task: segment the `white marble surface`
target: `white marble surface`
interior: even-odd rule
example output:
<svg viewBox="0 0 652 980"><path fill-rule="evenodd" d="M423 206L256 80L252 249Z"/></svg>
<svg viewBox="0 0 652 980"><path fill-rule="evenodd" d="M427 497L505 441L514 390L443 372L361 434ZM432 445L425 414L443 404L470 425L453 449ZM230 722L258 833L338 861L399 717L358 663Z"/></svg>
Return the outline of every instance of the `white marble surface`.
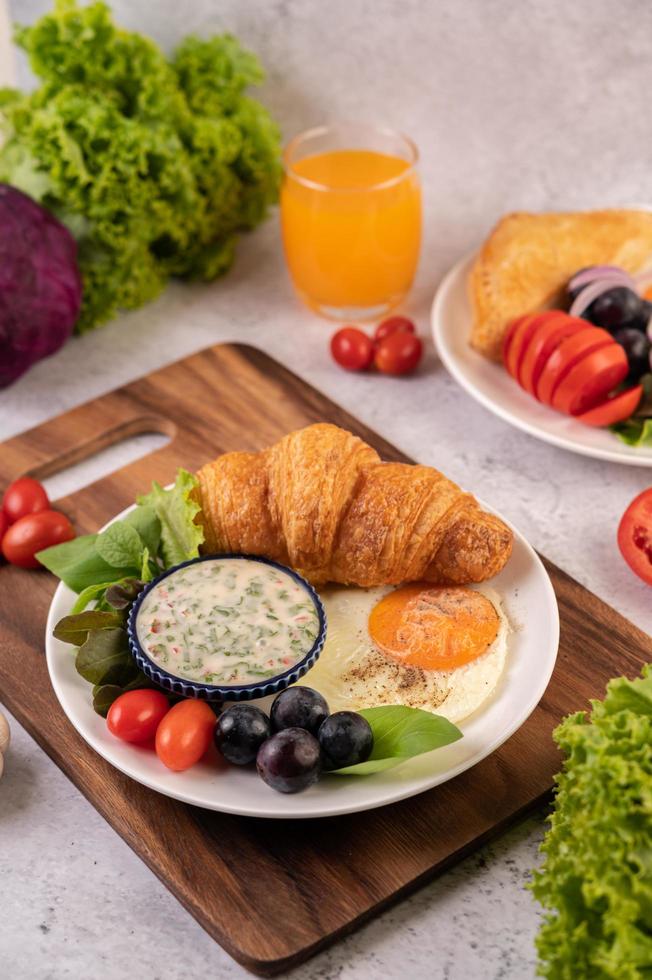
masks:
<svg viewBox="0 0 652 980"><path fill-rule="evenodd" d="M649 196L648 121L649 55L652 9L644 0L624 0L615 19L609 0L510 3L506 0L427 1L423 0L220 0L120 0L112 5L125 25L147 30L168 47L185 32L230 29L261 53L270 73L262 96L277 114L286 136L326 118L353 117L383 121L407 130L421 147L427 232L417 284L406 309L426 333L429 302L444 271L505 209L576 207L639 201ZM328 326L296 305L282 265L276 218L242 241L236 265L227 278L211 286L172 286L159 301L69 345L0 395L0 434L3 438L205 345L236 337L268 351L420 461L436 464L505 513L537 547L647 631L652 628L650 593L621 563L615 541L616 522L629 500L652 481L647 471L591 461L544 445L504 425L466 397L447 376L430 347L420 376L406 380L346 375L327 357ZM192 976L235 977L244 974L198 927L29 738L14 724L14 741L0 788L0 870L6 899L0 933L2 975L28 980L88 977L112 980L134 974L166 980ZM524 888L544 825L539 815L295 973L302 978L427 977L437 980L521 980L535 976L533 940L538 911ZM42 0L14 0L13 16L27 22L48 5Z"/></svg>

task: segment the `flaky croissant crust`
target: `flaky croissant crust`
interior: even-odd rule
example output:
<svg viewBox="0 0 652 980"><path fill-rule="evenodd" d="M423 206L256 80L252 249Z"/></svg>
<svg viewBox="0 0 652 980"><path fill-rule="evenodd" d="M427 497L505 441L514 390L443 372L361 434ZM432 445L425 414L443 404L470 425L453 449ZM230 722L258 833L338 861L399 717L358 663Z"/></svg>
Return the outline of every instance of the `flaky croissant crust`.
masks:
<svg viewBox="0 0 652 980"><path fill-rule="evenodd" d="M381 461L375 450L359 438L333 424L319 423L290 433L272 447L259 453L235 452L225 454L199 470L197 495L202 508L198 519L204 527L206 553L239 552L264 556L291 566L315 584L334 582L365 587L422 580L442 584L461 584L484 581L500 571L511 554L512 533L500 519L483 511L475 500L434 468Z"/></svg>

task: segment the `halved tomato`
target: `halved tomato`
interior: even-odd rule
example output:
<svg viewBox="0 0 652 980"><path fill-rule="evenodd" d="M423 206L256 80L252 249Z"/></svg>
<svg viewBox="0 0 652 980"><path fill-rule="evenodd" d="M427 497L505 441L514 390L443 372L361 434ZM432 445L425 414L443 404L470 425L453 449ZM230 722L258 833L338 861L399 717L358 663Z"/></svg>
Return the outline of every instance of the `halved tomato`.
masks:
<svg viewBox="0 0 652 980"><path fill-rule="evenodd" d="M518 370L522 355L528 343L530 337L539 319L540 314L531 314L520 319L512 333L510 339L507 349L505 362L507 370L513 378L518 379Z"/></svg>
<svg viewBox="0 0 652 980"><path fill-rule="evenodd" d="M606 427L629 418L637 408L643 393L642 385L638 385L608 398L588 411L576 416L577 420L589 426Z"/></svg>
<svg viewBox="0 0 652 980"><path fill-rule="evenodd" d="M623 348L618 344L613 342L586 355L570 369L555 388L552 400L552 407L562 412L573 415L579 415L587 412L601 402L619 384L623 381L628 372L628 362Z"/></svg>
<svg viewBox="0 0 652 980"><path fill-rule="evenodd" d="M527 348L524 352L519 369L519 382L526 391L536 398L536 387L542 371L550 355L564 339L586 328L586 321L573 317L562 311L556 310L548 312L538 323L529 341Z"/></svg>
<svg viewBox="0 0 652 980"><path fill-rule="evenodd" d="M554 404L554 395L558 386L573 368L577 364L593 351L607 345L618 346L608 332L600 328L587 325L584 329L580 330L563 340L551 353L541 372L536 389L536 397L545 404L549 405Z"/></svg>
<svg viewBox="0 0 652 980"><path fill-rule="evenodd" d="M617 539L619 548L623 557L634 573L647 583L652 585L652 487L645 490L632 501L625 512L619 524Z"/></svg>

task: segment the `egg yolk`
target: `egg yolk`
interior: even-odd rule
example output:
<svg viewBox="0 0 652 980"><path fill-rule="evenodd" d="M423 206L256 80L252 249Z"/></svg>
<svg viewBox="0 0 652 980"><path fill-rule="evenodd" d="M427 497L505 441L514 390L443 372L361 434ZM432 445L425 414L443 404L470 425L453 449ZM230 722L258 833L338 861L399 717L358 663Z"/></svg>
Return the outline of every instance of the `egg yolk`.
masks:
<svg viewBox="0 0 652 980"><path fill-rule="evenodd" d="M402 587L390 593L377 603L370 613L368 627L373 642L381 651L405 664L429 670L446 670L462 666L481 656L495 640L498 633L499 617L492 603L482 593L463 587L435 587L420 582Z"/></svg>

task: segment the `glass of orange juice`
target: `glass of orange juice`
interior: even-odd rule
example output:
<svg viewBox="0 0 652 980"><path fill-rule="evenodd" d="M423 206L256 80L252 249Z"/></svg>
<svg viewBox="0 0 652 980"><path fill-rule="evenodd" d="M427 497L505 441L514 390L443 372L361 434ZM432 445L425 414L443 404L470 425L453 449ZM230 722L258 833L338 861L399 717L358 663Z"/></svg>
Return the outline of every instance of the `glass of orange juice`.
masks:
<svg viewBox="0 0 652 980"><path fill-rule="evenodd" d="M319 314L335 319L374 319L396 306L409 291L417 266L421 235L421 191L417 168L418 150L408 138L389 129L353 123L340 123L311 129L294 138L283 151L284 173L281 195L281 223L286 260L296 290L303 301Z"/></svg>

